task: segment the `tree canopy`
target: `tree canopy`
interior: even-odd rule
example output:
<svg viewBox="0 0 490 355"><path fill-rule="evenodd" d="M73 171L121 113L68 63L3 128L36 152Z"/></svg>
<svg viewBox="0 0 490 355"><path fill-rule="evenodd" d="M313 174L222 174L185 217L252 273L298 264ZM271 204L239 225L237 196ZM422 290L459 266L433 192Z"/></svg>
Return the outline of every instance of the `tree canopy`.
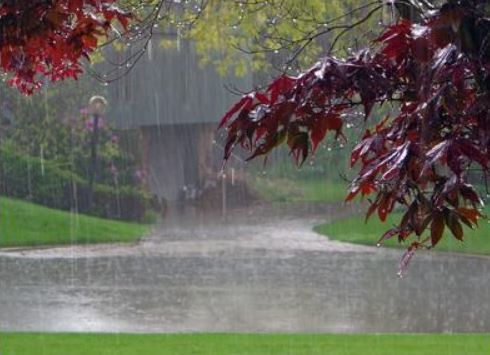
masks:
<svg viewBox="0 0 490 355"><path fill-rule="evenodd" d="M108 36L111 29L115 28L114 20L118 22L125 30L132 15L117 8L114 0L8 0L0 2L0 66L3 72L9 74L8 83L16 87L23 93L30 94L41 86L44 79L56 81L68 78L78 78L82 71L81 61L95 51L101 38Z"/></svg>
<svg viewBox="0 0 490 355"><path fill-rule="evenodd" d="M381 30L379 36L366 48L341 59L329 53L310 68L297 76L281 75L266 87L244 95L222 118L221 125L227 132L225 160L238 145L251 151L250 159L266 154L283 143L288 145L292 155L299 164L315 151L328 132L333 132L335 139L342 139L345 118L362 109L363 120L368 120L374 105L391 105L394 109L384 117L375 117L373 127L367 129L351 155L351 165L360 165L359 173L351 185L347 201L359 195L372 197L366 218L376 212L383 222L397 205L405 209L402 219L382 236L379 242L397 236L400 241L410 241L410 246L401 261L401 269L405 268L416 249L436 247L446 227L457 240L464 240L463 224L474 229L482 215L479 209L483 203L470 178L470 172L475 170L485 183L488 172L490 145L490 40L487 1L480 0L446 1L442 6L430 9L415 8L417 16L401 14L394 23Z"/></svg>
<svg viewBox="0 0 490 355"><path fill-rule="evenodd" d="M47 81L56 81L68 78L76 78L87 69L102 82L109 82L127 74L148 47L149 41L155 33L164 34L163 45L168 46L171 42L183 38L192 39L204 63L213 63L221 74L233 69L236 75L242 75L248 70L268 70L276 64L284 64L292 70L307 66L320 54L328 41L323 35L340 31L350 26L349 22L357 19L381 5L376 1L364 4L357 8L355 0L339 1L310 0L303 2L292 0L225 1L217 0L188 0L184 1L162 0L103 0L58 0L49 2L37 0L33 1L4 1L0 6L0 67L9 83L24 93L31 94ZM98 53L97 49L111 43L122 44L118 49L131 48L121 61L111 58L107 61L114 67L103 73L94 72L87 63ZM365 27L356 26L356 42L369 36L370 31L381 18L369 18ZM285 58L288 63L281 63Z"/></svg>

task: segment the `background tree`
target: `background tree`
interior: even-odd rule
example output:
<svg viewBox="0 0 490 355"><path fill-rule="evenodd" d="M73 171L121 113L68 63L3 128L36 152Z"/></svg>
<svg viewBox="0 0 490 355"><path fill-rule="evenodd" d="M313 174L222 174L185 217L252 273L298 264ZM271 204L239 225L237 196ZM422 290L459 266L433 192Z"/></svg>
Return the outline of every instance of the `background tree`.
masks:
<svg viewBox="0 0 490 355"><path fill-rule="evenodd" d="M284 0L232 1L227 2L212 0L206 2L206 7L200 8L199 20L193 20L196 15L196 7L187 7L183 15L175 17L172 21L183 30L183 35L196 42L196 48L203 58L203 63L213 63L222 74L232 69L236 75L243 75L247 70L260 71L275 69L282 70L284 65L291 70L310 64L324 49L328 42L320 36L308 39L313 33L335 31L331 27L340 24L339 20L351 19L374 4L367 5L357 10L355 1L327 1L316 0L304 1ZM367 30L365 36L372 31Z"/></svg>

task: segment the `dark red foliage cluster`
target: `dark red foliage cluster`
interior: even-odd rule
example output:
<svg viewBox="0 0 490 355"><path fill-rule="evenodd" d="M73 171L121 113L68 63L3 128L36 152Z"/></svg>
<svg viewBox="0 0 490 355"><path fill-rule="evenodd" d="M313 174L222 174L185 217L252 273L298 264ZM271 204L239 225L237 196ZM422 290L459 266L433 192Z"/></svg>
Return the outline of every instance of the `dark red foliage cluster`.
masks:
<svg viewBox="0 0 490 355"><path fill-rule="evenodd" d="M123 28L127 27L130 15L122 11L114 5L114 0L5 0L0 2L0 66L3 71L11 75L9 83L25 93L30 94L42 84L43 76L52 81L57 81L68 77L76 78L82 73L81 58L87 58L94 51L98 44L100 39L107 36L113 21L117 20Z"/></svg>
<svg viewBox="0 0 490 355"><path fill-rule="evenodd" d="M352 151L351 164L360 164L359 174L351 185L347 201L359 195L373 195L366 217L376 212L383 222L396 206L404 206L405 212L400 222L381 237L381 241L397 236L400 241L410 240L410 248L400 264L406 265L416 248L437 246L446 227L458 241L463 239L463 224L473 229L481 215L479 208L482 201L468 178L468 169L477 169L484 176L488 173L490 146L490 25L477 1L444 5L439 11L427 15L423 22L416 24L404 19L386 29L374 42L370 48L344 60L328 56L297 77L282 76L273 81L265 90L252 92L242 98L223 118L221 124L227 131L225 159L229 157L235 146L239 145L251 151L251 158L266 154L283 142L287 143L295 159L301 163L311 154L330 131L341 137L344 117L359 106L363 107L366 120L375 104L394 103L397 108L390 116L379 118L376 127L366 130L360 142Z"/></svg>

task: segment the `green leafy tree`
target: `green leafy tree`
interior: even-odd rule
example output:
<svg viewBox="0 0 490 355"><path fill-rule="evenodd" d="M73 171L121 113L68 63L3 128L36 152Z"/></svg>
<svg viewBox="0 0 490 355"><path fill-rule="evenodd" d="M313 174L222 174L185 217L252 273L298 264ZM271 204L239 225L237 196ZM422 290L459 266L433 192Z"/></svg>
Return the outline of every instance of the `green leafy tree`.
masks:
<svg viewBox="0 0 490 355"><path fill-rule="evenodd" d="M355 21L369 14L379 3L375 2L359 7L356 0L337 1L311 0L307 1L283 0L227 1L211 0L204 3L198 2L188 2L181 11L171 12L169 21L164 22L166 28L184 37L195 41L197 50L201 54L203 64L213 64L222 75L230 71L239 76L250 70L255 72L269 70L275 66L279 70L295 70L308 65L328 48L332 38ZM350 34L351 38L356 37L356 45L369 40L374 24L384 19L380 16L369 18L363 26L359 26ZM346 45L341 48L342 52L350 50Z"/></svg>

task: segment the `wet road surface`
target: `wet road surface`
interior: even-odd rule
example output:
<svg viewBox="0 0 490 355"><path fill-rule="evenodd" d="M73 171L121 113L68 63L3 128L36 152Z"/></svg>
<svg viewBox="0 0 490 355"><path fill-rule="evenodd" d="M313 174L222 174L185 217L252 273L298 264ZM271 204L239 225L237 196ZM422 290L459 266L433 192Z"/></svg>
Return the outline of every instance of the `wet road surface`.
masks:
<svg viewBox="0 0 490 355"><path fill-rule="evenodd" d="M407 332L490 332L490 258L453 255L445 253L421 252L416 255L406 277L401 279L396 276L397 266L402 251L351 245L328 240L311 231L311 227L318 223L352 213L354 208L315 205L281 207L263 206L231 212L225 221L218 215L188 211L179 217L170 217L163 226L136 245L103 245L83 247L63 247L40 250L5 250L0 252L0 331L137 332Z"/></svg>

